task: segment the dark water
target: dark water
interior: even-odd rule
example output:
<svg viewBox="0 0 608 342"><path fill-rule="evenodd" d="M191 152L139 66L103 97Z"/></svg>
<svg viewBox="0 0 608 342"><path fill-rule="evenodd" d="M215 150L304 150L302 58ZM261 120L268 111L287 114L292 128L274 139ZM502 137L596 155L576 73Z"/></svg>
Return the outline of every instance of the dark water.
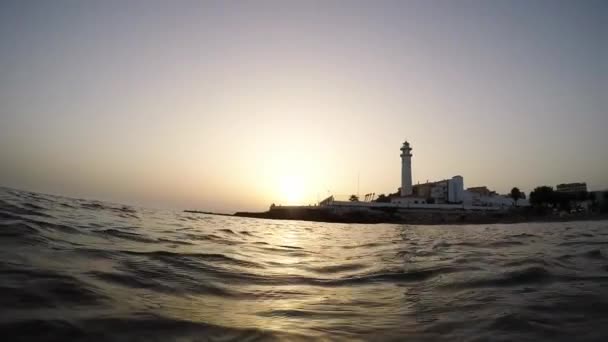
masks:
<svg viewBox="0 0 608 342"><path fill-rule="evenodd" d="M585 222L476 226L357 225L247 219L150 210L92 201L78 200L0 188L0 335L9 340L45 340L196 341L311 340L518 340L606 340L608 335L608 222Z"/></svg>

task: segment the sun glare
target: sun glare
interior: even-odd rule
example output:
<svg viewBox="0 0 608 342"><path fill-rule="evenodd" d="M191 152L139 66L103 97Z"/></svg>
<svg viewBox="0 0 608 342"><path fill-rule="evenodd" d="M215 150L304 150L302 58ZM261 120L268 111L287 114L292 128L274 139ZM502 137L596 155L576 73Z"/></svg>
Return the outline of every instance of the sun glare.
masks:
<svg viewBox="0 0 608 342"><path fill-rule="evenodd" d="M283 204L300 204L304 199L305 186L302 178L294 176L282 176L279 183L281 200L286 202Z"/></svg>

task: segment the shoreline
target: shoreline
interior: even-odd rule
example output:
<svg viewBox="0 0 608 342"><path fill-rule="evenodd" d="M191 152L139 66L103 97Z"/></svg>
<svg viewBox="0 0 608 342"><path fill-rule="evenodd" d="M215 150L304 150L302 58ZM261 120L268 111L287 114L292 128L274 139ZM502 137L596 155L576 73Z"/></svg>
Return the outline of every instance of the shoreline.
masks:
<svg viewBox="0 0 608 342"><path fill-rule="evenodd" d="M596 221L608 221L608 215L577 216L575 217L540 217L532 219L514 220L498 220L476 221L444 222L407 221L358 221L340 220L332 221L308 219L284 218L277 218L265 217L254 215L248 215L239 213L239 215L229 215L229 216L268 220L291 221L303 221L308 222L331 223L358 224L405 224L410 225L433 226L449 225L453 226L470 225L506 224L535 223L548 223L571 222Z"/></svg>
<svg viewBox="0 0 608 342"><path fill-rule="evenodd" d="M207 211L197 210L192 210L186 209L188 210L183 210L184 213L188 213L203 214L221 216L234 216L234 214L224 213L220 213Z"/></svg>
<svg viewBox="0 0 608 342"><path fill-rule="evenodd" d="M503 212L469 211L435 211L413 210L386 210L382 209L370 210L338 210L334 208L312 207L278 207L264 212L237 212L233 214L219 213L195 210L187 210L183 212L223 216L241 217L276 220L291 220L315 222L336 223L371 224L390 223L394 224L439 225L495 224L509 224L535 222L560 222L608 220L608 213L580 213L560 215L552 213L539 213L531 209L515 208Z"/></svg>

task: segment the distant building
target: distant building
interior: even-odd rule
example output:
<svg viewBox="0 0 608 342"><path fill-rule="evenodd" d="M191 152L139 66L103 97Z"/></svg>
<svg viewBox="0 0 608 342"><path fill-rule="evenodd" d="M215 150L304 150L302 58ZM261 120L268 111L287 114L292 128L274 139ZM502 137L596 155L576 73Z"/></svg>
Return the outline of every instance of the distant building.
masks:
<svg viewBox="0 0 608 342"><path fill-rule="evenodd" d="M488 186L478 186L476 187L471 187L467 188L467 191L477 194L481 196L489 196L496 192L491 191L486 187Z"/></svg>
<svg viewBox="0 0 608 342"><path fill-rule="evenodd" d="M330 196L319 202L319 205L324 206L322 205L327 205L331 204L334 200L334 196L332 196L334 195Z"/></svg>
<svg viewBox="0 0 608 342"><path fill-rule="evenodd" d="M434 182L429 182L421 184L417 184L413 186L413 196L426 199L426 202L431 202L437 204L455 204L462 203L463 199L463 176L454 176L453 178Z"/></svg>
<svg viewBox="0 0 608 342"><path fill-rule="evenodd" d="M468 205L490 207L502 207L500 208L510 207L515 204L512 198L507 195L499 195L494 191L490 191L487 193L483 193L472 191L466 190L464 193L465 196L464 203ZM517 203L518 206L526 206L530 204L525 200L520 199Z"/></svg>
<svg viewBox="0 0 608 342"><path fill-rule="evenodd" d="M572 193L587 192L587 187L586 183L582 182L583 183L572 183L558 184L556 187L556 191L559 192L568 193Z"/></svg>
<svg viewBox="0 0 608 342"><path fill-rule="evenodd" d="M411 153L412 149L408 141L405 141L400 149L402 162L400 196L391 198L391 202L401 205L418 204L455 204L462 203L463 199L463 180L462 176L456 176L449 179L428 183L412 185L411 159L414 154Z"/></svg>
<svg viewBox="0 0 608 342"><path fill-rule="evenodd" d="M320 202L321 206L348 207L387 207L421 209L454 209L493 210L503 210L514 205L514 200L507 195L499 195L494 191L489 190L486 186L472 187L464 190L464 179L461 175L438 181L412 185L412 148L409 142L405 141L400 148L401 166L401 186L396 193L385 196L380 196L381 200L373 201L374 194L367 194L364 201L338 201L331 196ZM522 197L517 203L518 206L526 206L530 203Z"/></svg>

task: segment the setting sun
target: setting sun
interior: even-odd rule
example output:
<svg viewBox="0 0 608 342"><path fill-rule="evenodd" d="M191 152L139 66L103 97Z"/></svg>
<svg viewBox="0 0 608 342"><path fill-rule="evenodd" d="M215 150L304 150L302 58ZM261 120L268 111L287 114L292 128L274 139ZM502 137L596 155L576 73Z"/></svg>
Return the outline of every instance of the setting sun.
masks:
<svg viewBox="0 0 608 342"><path fill-rule="evenodd" d="M304 182L302 177L294 176L281 176L279 183L279 189L280 199L286 202L283 204L300 204L304 200L305 194L305 189Z"/></svg>

